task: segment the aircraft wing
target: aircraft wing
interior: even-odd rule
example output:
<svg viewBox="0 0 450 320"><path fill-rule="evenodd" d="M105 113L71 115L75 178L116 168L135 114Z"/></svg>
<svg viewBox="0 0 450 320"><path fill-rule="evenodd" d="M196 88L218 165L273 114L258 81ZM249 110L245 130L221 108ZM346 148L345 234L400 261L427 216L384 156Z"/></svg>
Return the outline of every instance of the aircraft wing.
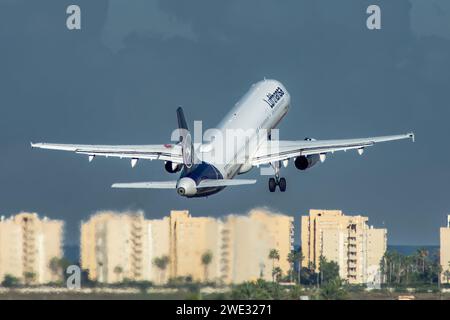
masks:
<svg viewBox="0 0 450 320"><path fill-rule="evenodd" d="M73 153L88 155L90 161L96 156L114 157L123 158L129 158L135 161L139 159L152 160L156 159L157 160L171 161L175 163L183 163L181 146L177 144L151 145L93 145L71 144L36 143L31 143L31 147L35 148L75 152Z"/></svg>
<svg viewBox="0 0 450 320"><path fill-rule="evenodd" d="M261 145L256 153L251 159L251 163L255 166L288 159L295 157L301 156L316 155L314 154L324 155L329 152L333 153L336 151L344 151L353 149L357 149L361 153L363 152L364 148L372 146L376 143L383 142L405 139L411 139L414 141L414 133L406 133L408 134L375 137L352 139L330 140L311 140L289 141L267 141Z"/></svg>

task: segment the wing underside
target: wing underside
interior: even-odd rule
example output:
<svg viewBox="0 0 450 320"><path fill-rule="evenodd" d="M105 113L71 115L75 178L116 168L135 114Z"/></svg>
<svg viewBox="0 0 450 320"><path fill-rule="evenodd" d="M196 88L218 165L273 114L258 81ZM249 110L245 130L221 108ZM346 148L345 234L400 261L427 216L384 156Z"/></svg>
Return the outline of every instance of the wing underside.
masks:
<svg viewBox="0 0 450 320"><path fill-rule="evenodd" d="M251 160L252 165L258 165L265 164L276 161L280 161L300 156L305 156L319 154L333 153L336 151L343 151L355 149L363 150L364 148L372 146L376 143L383 142L405 139L410 139L414 140L414 133L407 133L409 134L374 137L368 138L352 139L330 140L322 140L278 141L268 141L262 144Z"/></svg>
<svg viewBox="0 0 450 320"><path fill-rule="evenodd" d="M182 157L181 148L178 144L150 145L92 145L70 144L35 143L30 143L33 148L74 152L74 153L87 155L91 158L97 156L124 158L152 160L158 160L171 161L175 163L183 163Z"/></svg>

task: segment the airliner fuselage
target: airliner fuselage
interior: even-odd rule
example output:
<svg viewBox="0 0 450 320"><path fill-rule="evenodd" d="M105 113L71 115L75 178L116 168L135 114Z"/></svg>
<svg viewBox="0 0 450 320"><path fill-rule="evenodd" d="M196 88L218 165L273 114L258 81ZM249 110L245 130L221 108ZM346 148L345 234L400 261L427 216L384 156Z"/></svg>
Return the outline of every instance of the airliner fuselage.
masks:
<svg viewBox="0 0 450 320"><path fill-rule="evenodd" d="M222 139L212 138L212 142L202 144L195 152L202 156L202 163L194 164L191 170L183 170L177 188L178 194L190 197L204 197L218 192L225 187L196 188L200 181L206 179L233 179L238 173L245 173L251 170L252 166L249 161L236 161L236 159L250 159L256 152L263 141L259 135L261 132L268 133L278 125L288 111L290 104L290 95L284 86L276 80L263 80L251 86L249 90L234 106L216 127L216 129ZM219 151L224 151L218 156ZM229 142L231 135L233 140Z"/></svg>

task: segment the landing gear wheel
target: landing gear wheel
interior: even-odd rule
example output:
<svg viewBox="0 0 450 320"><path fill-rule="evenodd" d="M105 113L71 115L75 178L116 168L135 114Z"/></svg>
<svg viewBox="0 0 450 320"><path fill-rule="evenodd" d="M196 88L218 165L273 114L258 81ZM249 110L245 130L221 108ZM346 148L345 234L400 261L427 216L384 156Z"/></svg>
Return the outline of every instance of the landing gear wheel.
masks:
<svg viewBox="0 0 450 320"><path fill-rule="evenodd" d="M276 182L274 178L270 178L268 183L269 187L269 191L272 192L274 192L276 188Z"/></svg>
<svg viewBox="0 0 450 320"><path fill-rule="evenodd" d="M280 191L283 192L285 192L286 188L286 179L284 178L280 178L278 183Z"/></svg>

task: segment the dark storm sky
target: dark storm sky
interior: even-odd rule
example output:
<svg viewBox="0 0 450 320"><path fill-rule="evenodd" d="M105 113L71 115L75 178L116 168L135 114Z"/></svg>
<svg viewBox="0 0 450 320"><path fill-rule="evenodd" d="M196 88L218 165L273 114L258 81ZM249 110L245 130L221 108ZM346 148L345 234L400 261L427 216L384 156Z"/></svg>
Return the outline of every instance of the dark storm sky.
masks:
<svg viewBox="0 0 450 320"><path fill-rule="evenodd" d="M371 225L388 227L389 242L393 244L434 244L438 242L438 231L450 209L449 195L450 37L450 5L449 1L365 0L346 1L252 0L211 1L81 0L0 0L0 212L6 215L28 210L66 221L67 243L77 243L79 222L100 209L144 209L148 218L163 217L172 209L189 209L193 215L219 216L229 213L244 213L254 206L268 206L297 218L311 208L342 209L347 213L369 215ZM143 144L168 142L176 123L175 108L183 105L189 121L204 120L204 127L213 127L251 84L264 77L275 78L284 83L292 97L291 110L280 126L281 139L302 139L307 136L319 139L359 137L416 131L416 144L406 141L381 144L369 149L360 158L355 152L337 153L310 171L300 172L291 165L282 172L288 179L288 192L270 194L267 189L267 177L260 177L257 170L246 176L260 179L256 186L230 188L208 199L184 199L169 191L112 190L108 186L117 181L169 180L175 178L164 172L162 162L140 162L134 170L126 160L100 158L89 164L85 156L30 149L29 141L105 144ZM82 31L68 31L65 26L66 8L71 3L80 4L82 11ZM379 4L382 10L382 31L369 31L365 25L368 4Z"/></svg>

